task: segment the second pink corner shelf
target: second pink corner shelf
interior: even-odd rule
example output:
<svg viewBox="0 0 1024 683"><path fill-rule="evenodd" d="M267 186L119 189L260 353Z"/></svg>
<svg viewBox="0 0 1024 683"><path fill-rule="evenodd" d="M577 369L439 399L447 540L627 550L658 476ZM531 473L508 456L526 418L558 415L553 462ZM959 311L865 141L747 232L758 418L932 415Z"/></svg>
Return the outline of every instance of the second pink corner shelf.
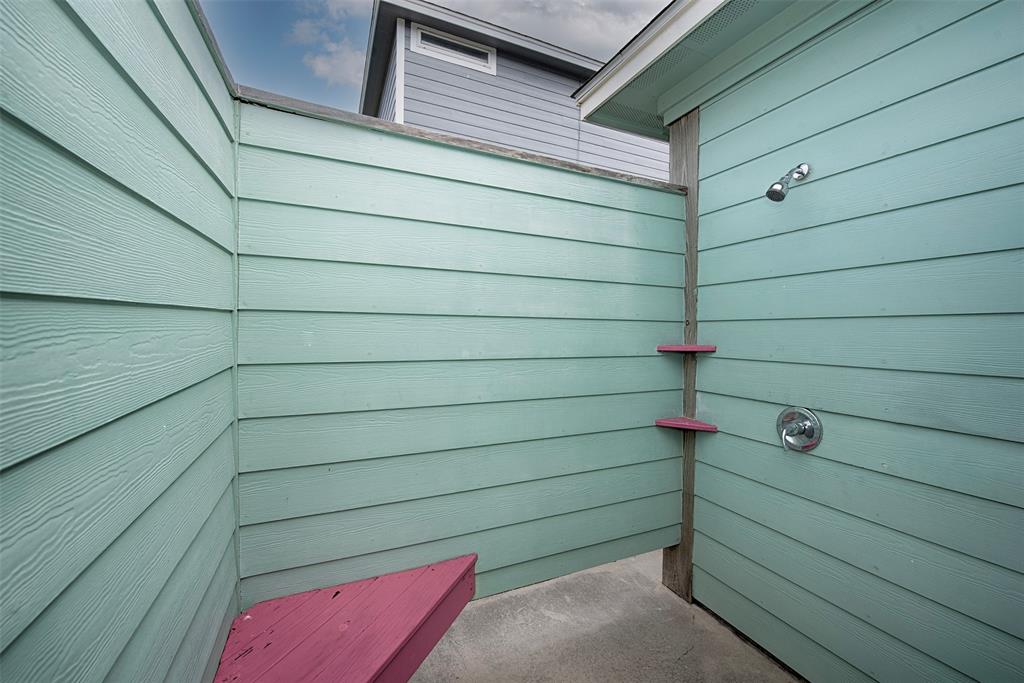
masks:
<svg viewBox="0 0 1024 683"><path fill-rule="evenodd" d="M681 417L656 419L655 426L691 431L718 432L717 426L694 419ZM700 353L712 353L717 350L717 346L711 345L683 344L679 345L657 345L657 352Z"/></svg>

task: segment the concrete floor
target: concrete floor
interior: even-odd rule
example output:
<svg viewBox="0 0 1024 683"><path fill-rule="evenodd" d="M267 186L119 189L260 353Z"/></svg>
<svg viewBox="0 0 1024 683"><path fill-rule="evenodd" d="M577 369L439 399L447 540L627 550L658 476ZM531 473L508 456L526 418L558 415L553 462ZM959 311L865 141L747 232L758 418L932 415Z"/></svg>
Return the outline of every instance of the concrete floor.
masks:
<svg viewBox="0 0 1024 683"><path fill-rule="evenodd" d="M414 683L451 682L621 682L793 682L798 680L697 606L688 605L660 584L661 551L624 560L471 603L413 677Z"/></svg>

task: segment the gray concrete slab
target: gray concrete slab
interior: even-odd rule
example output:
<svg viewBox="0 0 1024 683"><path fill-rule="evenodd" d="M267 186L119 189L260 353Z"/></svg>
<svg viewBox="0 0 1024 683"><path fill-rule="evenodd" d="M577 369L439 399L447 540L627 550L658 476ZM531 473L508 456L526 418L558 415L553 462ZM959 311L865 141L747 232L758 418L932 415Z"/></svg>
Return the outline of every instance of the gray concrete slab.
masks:
<svg viewBox="0 0 1024 683"><path fill-rule="evenodd" d="M413 683L462 682L651 682L767 682L790 683L798 680L699 607L688 605L660 584L661 555L658 551L472 602L416 673Z"/></svg>

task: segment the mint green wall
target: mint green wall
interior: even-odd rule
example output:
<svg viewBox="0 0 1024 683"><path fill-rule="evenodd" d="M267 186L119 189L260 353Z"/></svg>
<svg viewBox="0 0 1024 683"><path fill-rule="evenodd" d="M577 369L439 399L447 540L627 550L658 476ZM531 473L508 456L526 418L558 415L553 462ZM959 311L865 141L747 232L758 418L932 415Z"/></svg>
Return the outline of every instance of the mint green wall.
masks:
<svg viewBox="0 0 1024 683"><path fill-rule="evenodd" d="M468 552L479 552L478 597L678 542L681 507L679 435L652 427L653 418L678 414L681 398L680 360L655 354L655 345L682 338L682 195L334 122L242 106L239 158L239 425L242 600L245 605L274 596L408 567Z"/></svg>
<svg viewBox="0 0 1024 683"><path fill-rule="evenodd" d="M0 92L2 96L0 279L0 440L0 670L5 681L190 681L213 677L207 663L219 657L224 619L234 615L236 587L233 403L234 105L188 8L179 2L127 3L33 1L0 3Z"/></svg>
<svg viewBox="0 0 1024 683"><path fill-rule="evenodd" d="M1021 408L1024 403L1024 259L1024 109L1023 4L1004 2L875 2L831 32L702 105L700 117L700 194L699 329L701 340L720 349L698 362L698 417L718 424L721 434L697 436L694 596L811 680L1020 680L1024 675L1024 462ZM784 452L774 430L776 415L787 405L808 405L824 420L824 442L809 455ZM812 164L812 174L779 205L762 197L769 184L800 161Z"/></svg>
<svg viewBox="0 0 1024 683"><path fill-rule="evenodd" d="M44 0L2 4L2 228L0 296L0 564L0 666L5 680L195 681L212 679L227 628L239 607L274 596L405 568L467 552L479 551L481 596L678 542L681 509L679 435L650 426L656 417L679 414L680 360L655 354L655 345L682 338L682 195L356 126L234 103L187 3Z"/></svg>
<svg viewBox="0 0 1024 683"><path fill-rule="evenodd" d="M0 292L0 529L0 667L11 680L209 680L239 596L242 603L478 551L481 596L678 541L679 435L649 427L652 418L679 412L679 360L652 353L655 344L681 338L682 198L678 195L367 129L233 104L187 6L174 2L116 4L78 1L0 4L3 196ZM876 2L820 40L704 103L701 118L700 335L720 350L699 362L699 417L718 423L723 433L698 436L695 596L805 675L814 680L1006 680L1024 676L1024 606L1022 405L1022 102L1021 4ZM776 443L774 416L786 404L808 404L825 418L825 443L810 455L785 454ZM815 169L782 205L762 199L766 184L801 160Z"/></svg>

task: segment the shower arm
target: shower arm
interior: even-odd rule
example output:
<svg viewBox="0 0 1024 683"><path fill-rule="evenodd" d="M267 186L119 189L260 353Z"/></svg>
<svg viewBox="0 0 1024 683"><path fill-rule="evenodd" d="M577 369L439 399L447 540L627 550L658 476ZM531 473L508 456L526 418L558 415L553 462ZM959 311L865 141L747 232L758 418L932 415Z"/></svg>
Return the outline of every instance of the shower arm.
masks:
<svg viewBox="0 0 1024 683"><path fill-rule="evenodd" d="M766 197L772 201L777 202L783 201L788 193L790 184L793 180L800 181L806 178L810 172L810 166L806 163L800 163L789 171L777 181L770 186L766 193Z"/></svg>

